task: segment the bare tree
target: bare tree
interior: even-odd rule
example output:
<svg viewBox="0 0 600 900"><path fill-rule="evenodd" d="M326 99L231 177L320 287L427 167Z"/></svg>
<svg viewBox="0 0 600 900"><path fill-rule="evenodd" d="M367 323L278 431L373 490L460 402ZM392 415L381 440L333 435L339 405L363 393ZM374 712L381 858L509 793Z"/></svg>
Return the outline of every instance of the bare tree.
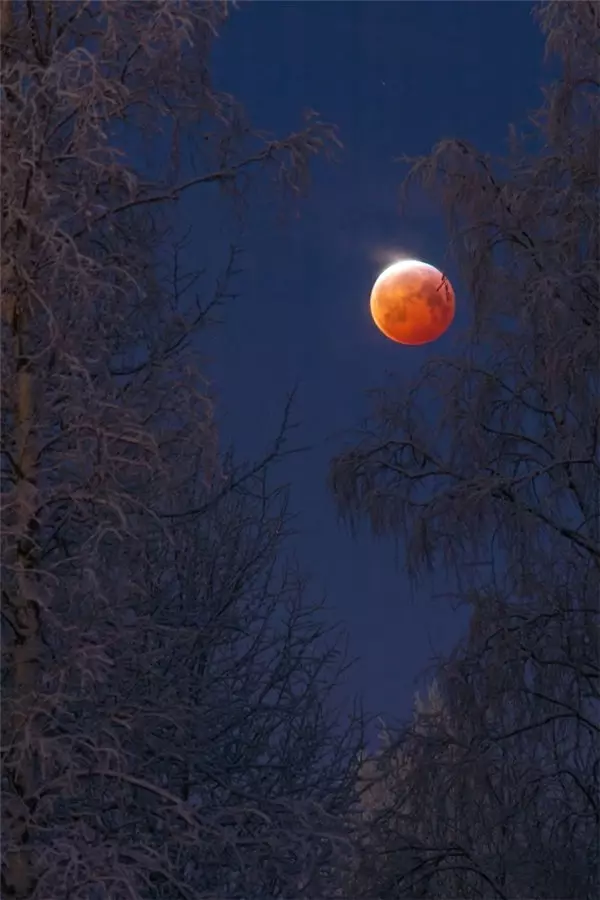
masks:
<svg viewBox="0 0 600 900"><path fill-rule="evenodd" d="M434 695L417 704L413 722L392 742L365 765L363 806L367 814L362 837L362 859L356 873L355 895L379 890L382 896L410 897L591 898L597 891L598 853L597 722L585 715L590 705L582 695L582 685L598 677L598 654L586 646L581 665L582 677L578 680L560 660L531 657L520 641L520 656L515 653L514 631L531 632L533 624L514 614L511 630L507 620L492 622L487 640L465 642L437 672ZM538 615L536 642L547 650L565 640L554 623ZM551 632L540 640L541 629Z"/></svg>
<svg viewBox="0 0 600 900"><path fill-rule="evenodd" d="M210 392L198 361L198 333L231 290L237 251L224 255L218 284L182 268L179 236L174 236L171 266L159 265L169 233L169 211L183 192L214 183L234 198L242 196L249 177L273 174L280 186L295 193L306 187L311 157L336 145L334 132L313 116L302 131L277 141L253 130L232 98L215 90L209 74L210 50L229 5L191 2L84 2L2 3L2 531L3 703L2 732L2 895L21 899L252 896L268 890L275 896L309 890L339 835L338 818L356 754L348 749L358 732L338 732L326 697L341 663L323 639L296 579L277 568L285 512L264 482L268 466L283 453L283 433L266 459L241 471L219 455ZM141 145L172 148L155 181L124 151L124 137ZM178 155L190 151L197 174L182 181Z"/></svg>
<svg viewBox="0 0 600 900"><path fill-rule="evenodd" d="M442 751L413 736L402 752L409 753L411 784L423 822L419 832L413 815L405 834L418 834L420 872L426 879L448 867L471 868L459 883L446 874L428 881L431 896L592 897L598 862L599 711L598 600L600 595L599 316L598 200L600 147L598 52L600 9L597 3L549 3L536 10L551 53L558 54L562 72L524 136L511 131L511 155L495 162L461 140L442 141L428 157L414 161L405 188L418 182L442 199L460 271L474 308L468 335L450 358L430 361L414 385L390 385L375 393L372 414L358 442L332 462L332 485L341 514L353 522L365 516L376 532L399 534L411 575L440 572L455 585L454 596L471 608L471 634L439 672L445 711L436 728ZM410 881L404 881L404 895L411 896Z"/></svg>
<svg viewBox="0 0 600 900"><path fill-rule="evenodd" d="M361 736L355 722L342 723L336 715L332 692L346 665L338 629L326 631L298 572L287 564L280 550L288 529L285 492L268 488L265 466L253 475L231 472L230 481L242 481L200 519L184 517L171 530L172 541L148 540L138 569L143 595L123 600L104 625L104 654L112 660L111 677L90 697L89 725L81 730L86 746L78 761L78 778L90 778L85 765L94 769L94 780L71 797L81 812L56 831L74 847L80 841L82 827L99 854L98 869L86 884L110 878L128 883L132 871L146 879L157 896L241 897L315 894L326 864L349 850L340 822L352 794ZM71 764L44 788L44 792L67 791L74 770ZM201 505L207 491L201 488L187 498ZM122 572L115 572L115 592L124 586ZM51 865L43 881L50 889Z"/></svg>

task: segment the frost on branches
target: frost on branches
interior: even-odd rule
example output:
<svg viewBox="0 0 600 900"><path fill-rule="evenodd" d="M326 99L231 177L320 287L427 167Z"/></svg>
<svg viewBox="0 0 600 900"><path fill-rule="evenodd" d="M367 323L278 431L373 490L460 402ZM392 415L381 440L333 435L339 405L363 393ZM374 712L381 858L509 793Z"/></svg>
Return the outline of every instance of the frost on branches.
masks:
<svg viewBox="0 0 600 900"><path fill-rule="evenodd" d="M285 564L286 500L271 484L268 467L285 452L286 425L264 460L243 469L218 454L209 389L198 365L198 334L230 292L237 251L224 255L217 284L182 268L180 240L174 238L172 258L163 267L170 213L182 193L216 183L235 199L251 177L274 179L281 189L298 193L307 185L310 159L336 145L333 132L313 116L303 129L278 141L253 131L231 97L216 90L209 75L210 50L229 5L197 2L84 2L2 3L2 554L2 897L32 900L305 896L323 892L333 860L344 854L343 813L351 795L360 736L357 725L337 723L328 695L344 665L337 634L326 635L299 575ZM172 148L156 182L124 152L117 138L126 134L140 145ZM194 177L181 181L178 157L184 145L194 163Z"/></svg>
<svg viewBox="0 0 600 900"><path fill-rule="evenodd" d="M472 616L469 635L437 671L438 700L420 709L394 748L371 763L380 777L378 789L370 788L362 870L354 896L587 899L597 894L600 754L598 617L600 592L600 293L599 289L600 81L599 77L600 5L590 2L541 4L536 14L547 37L547 52L560 60L561 73L523 136L512 130L509 157L494 161L461 140L445 140L428 157L414 161L406 186L419 184L439 198L447 215L453 249L472 302L470 331L451 357L428 362L416 385L390 385L376 393L370 421L361 441L340 454L332 466L332 486L342 514L352 521L366 517L376 532L400 535L411 574L439 573L454 586L453 599L468 605Z"/></svg>

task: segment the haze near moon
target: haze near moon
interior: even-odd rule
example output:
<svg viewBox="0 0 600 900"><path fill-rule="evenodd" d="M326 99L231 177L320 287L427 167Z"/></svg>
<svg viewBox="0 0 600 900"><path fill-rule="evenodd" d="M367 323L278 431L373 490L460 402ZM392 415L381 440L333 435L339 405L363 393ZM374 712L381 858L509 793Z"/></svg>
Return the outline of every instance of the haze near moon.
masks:
<svg viewBox="0 0 600 900"><path fill-rule="evenodd" d="M384 270L376 280L371 293L370 302L371 314L376 325L385 336L403 345L420 345L437 340L447 329L453 320L455 311L455 295L451 285L438 269L419 260L410 259L397 261Z"/></svg>

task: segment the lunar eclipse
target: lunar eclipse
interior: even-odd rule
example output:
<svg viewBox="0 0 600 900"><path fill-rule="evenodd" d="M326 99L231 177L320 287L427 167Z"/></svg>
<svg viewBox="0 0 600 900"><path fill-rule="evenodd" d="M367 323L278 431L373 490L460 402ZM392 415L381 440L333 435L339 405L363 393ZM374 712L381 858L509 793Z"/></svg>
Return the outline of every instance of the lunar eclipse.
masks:
<svg viewBox="0 0 600 900"><path fill-rule="evenodd" d="M437 340L448 328L453 321L455 310L455 296L452 286L442 273L434 267L418 260L406 259L393 263L380 274L373 287L370 298L371 315L376 325L386 337L404 345L421 345Z"/></svg>

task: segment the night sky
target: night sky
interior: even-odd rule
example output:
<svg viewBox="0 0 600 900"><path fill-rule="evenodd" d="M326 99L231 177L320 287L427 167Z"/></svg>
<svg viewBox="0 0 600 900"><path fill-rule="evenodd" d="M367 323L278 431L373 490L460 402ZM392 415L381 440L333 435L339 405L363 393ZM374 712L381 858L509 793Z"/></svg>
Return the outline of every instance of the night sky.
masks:
<svg viewBox="0 0 600 900"><path fill-rule="evenodd" d="M273 195L256 195L249 213L236 289L240 296L227 306L223 322L202 344L218 398L218 418L225 444L232 440L240 457L258 456L277 431L287 393L298 384L295 441L313 449L280 465L280 480L290 482L298 532L292 548L313 579L314 590L326 590L329 615L348 626L351 654L361 658L347 684L348 692L362 694L367 709L394 721L409 712L417 678L436 652L448 651L464 629L465 614L434 598L435 584L412 588L398 564L391 542L375 542L366 531L355 540L339 522L325 482L330 458L342 445L342 431L357 427L366 410L365 391L382 384L388 372L409 379L432 354L452 354L456 338L468 321L468 300L448 259L444 222L434 205L415 195L408 214L398 212L398 189L406 169L394 158L427 153L440 138L456 136L470 141L486 153L503 154L509 122L522 124L541 101L543 39L527 2L266 2L244 3L224 28L215 55L213 71L216 86L237 96L256 126L281 135L300 126L302 109L313 108L326 120L337 124L344 147L336 166L318 162L309 198L298 206L299 217L282 222ZM369 320L368 297L374 278L397 253L415 256L446 270L456 289L458 310L454 325L439 342L418 348L403 347L385 339ZM180 220L195 227L191 261L218 259L228 222L207 229L208 194L186 197Z"/></svg>

